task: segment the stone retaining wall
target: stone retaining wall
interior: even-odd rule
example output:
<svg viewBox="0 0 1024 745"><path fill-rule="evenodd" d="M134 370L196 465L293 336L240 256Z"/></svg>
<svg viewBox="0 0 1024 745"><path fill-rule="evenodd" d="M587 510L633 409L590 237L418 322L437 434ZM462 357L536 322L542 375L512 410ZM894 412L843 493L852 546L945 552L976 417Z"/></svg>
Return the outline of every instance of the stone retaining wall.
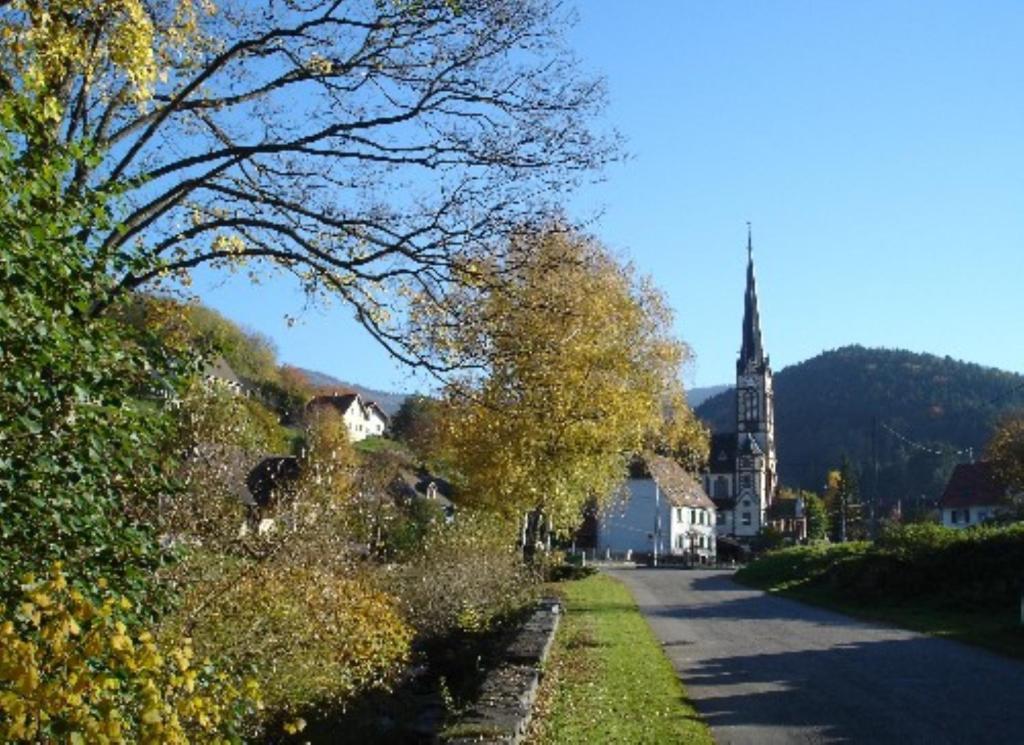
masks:
<svg viewBox="0 0 1024 745"><path fill-rule="evenodd" d="M464 745L470 743L519 743L529 724L544 662L549 652L560 618L561 609L557 600L548 598L541 601L536 610L504 652L503 659L487 676L482 686L480 697L470 710L446 730L449 734L440 740L449 745Z"/></svg>

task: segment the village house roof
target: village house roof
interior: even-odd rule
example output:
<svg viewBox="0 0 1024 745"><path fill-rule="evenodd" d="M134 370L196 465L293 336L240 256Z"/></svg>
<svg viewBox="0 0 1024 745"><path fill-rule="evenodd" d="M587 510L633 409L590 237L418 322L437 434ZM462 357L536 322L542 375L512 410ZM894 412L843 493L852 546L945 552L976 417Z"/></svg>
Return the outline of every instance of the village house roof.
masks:
<svg viewBox="0 0 1024 745"><path fill-rule="evenodd" d="M748 432L743 440L740 452L743 455L752 455L754 456L763 455L763 451L752 434Z"/></svg>
<svg viewBox="0 0 1024 745"><path fill-rule="evenodd" d="M998 479L991 463L987 462L968 463L955 466L939 503L941 508L961 508L977 506L989 506L1002 504L1006 497L1006 488Z"/></svg>
<svg viewBox="0 0 1024 745"><path fill-rule="evenodd" d="M653 454L648 454L643 457L648 471L659 488L671 504L677 507L684 507L710 509L715 509L715 505L707 495L700 483L695 477L685 471L680 465L670 458Z"/></svg>
<svg viewBox="0 0 1024 745"><path fill-rule="evenodd" d="M777 498L768 508L768 515L771 520L795 519L803 516L802 510L798 510L798 503L800 500L796 498L790 499Z"/></svg>
<svg viewBox="0 0 1024 745"><path fill-rule="evenodd" d="M307 411L311 411L317 408L325 406L333 407L339 414L344 415L353 405L357 405L361 414L368 419L372 411L376 413L386 425L390 418L379 405L373 401L364 402L358 393L350 392L345 394L338 393L330 395L318 395L311 399L306 406Z"/></svg>
<svg viewBox="0 0 1024 745"><path fill-rule="evenodd" d="M203 375L206 380L218 383L238 392L244 392L247 386L241 378L234 370L223 356L219 356L211 362L206 363L203 371Z"/></svg>
<svg viewBox="0 0 1024 745"><path fill-rule="evenodd" d="M254 502L258 507L263 508L270 506L275 500L275 492L297 481L300 475L300 467L298 459L294 456L271 456L263 459L250 471L246 479L246 484Z"/></svg>
<svg viewBox="0 0 1024 745"><path fill-rule="evenodd" d="M443 507L447 508L454 506L450 498L453 492L451 484L444 479L434 476L425 467L421 466L415 469L408 467L403 467L399 469L394 480L390 484L388 490L394 497L401 499L412 499L423 498L435 500Z"/></svg>
<svg viewBox="0 0 1024 745"><path fill-rule="evenodd" d="M336 409L338 413L344 415L353 404L360 401L358 394L354 393L347 393L343 394L321 395L316 396L309 401L306 407L308 411L318 407L325 406L330 406Z"/></svg>
<svg viewBox="0 0 1024 745"><path fill-rule="evenodd" d="M380 417L385 423L389 422L390 418L380 405L376 401L371 401L366 404L367 409L371 409L375 410Z"/></svg>
<svg viewBox="0 0 1024 745"><path fill-rule="evenodd" d="M720 433L712 436L709 458L709 469L712 474L731 474L735 473L736 449L736 433Z"/></svg>

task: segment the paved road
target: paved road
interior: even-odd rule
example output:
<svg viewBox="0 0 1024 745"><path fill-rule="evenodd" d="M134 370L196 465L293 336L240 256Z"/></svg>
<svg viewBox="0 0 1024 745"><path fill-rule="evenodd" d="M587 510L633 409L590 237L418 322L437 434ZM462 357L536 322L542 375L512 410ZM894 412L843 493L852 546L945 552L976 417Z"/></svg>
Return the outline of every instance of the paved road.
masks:
<svg viewBox="0 0 1024 745"><path fill-rule="evenodd" d="M636 569L608 572L627 583L720 745L770 745L774 743L856 743L914 745L994 743L1005 745L1024 744L1024 665L977 649L885 626L867 623L751 590L733 583L728 572Z"/></svg>

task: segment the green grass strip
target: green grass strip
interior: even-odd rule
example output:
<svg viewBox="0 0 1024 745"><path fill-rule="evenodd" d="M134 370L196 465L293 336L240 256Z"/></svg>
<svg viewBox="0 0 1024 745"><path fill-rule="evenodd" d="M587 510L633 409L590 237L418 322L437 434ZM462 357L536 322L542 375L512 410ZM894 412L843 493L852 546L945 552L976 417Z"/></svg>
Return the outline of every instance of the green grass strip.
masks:
<svg viewBox="0 0 1024 745"><path fill-rule="evenodd" d="M711 745L713 740L707 727L687 700L682 685L626 587L612 578L600 574L555 586L567 607L546 668L527 743L690 743Z"/></svg>

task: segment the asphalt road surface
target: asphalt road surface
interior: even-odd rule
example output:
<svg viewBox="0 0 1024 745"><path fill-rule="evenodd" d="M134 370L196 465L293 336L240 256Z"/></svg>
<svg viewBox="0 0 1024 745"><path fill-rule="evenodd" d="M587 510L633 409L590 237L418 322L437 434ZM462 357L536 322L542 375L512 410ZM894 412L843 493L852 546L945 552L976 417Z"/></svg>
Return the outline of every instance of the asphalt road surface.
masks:
<svg viewBox="0 0 1024 745"><path fill-rule="evenodd" d="M729 572L639 569L608 572L626 583L720 745L768 745L779 743L957 744L991 743L1024 745L1024 663L1005 659L983 650L837 614L773 596L735 584Z"/></svg>

